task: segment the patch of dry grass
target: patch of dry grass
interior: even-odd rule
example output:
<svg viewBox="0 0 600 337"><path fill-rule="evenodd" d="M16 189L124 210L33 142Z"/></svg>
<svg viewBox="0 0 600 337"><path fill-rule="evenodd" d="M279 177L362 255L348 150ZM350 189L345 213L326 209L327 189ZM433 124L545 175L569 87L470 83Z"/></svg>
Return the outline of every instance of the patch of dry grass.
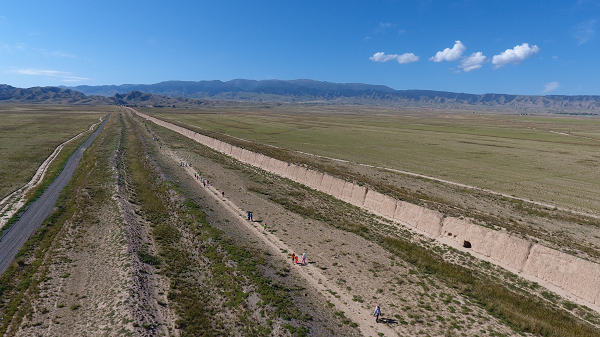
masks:
<svg viewBox="0 0 600 337"><path fill-rule="evenodd" d="M100 116L104 116L115 107L80 107L58 106L0 105L0 160L0 198L15 190L29 181L39 166L54 150L58 145L83 131L87 130L91 124L98 122Z"/></svg>

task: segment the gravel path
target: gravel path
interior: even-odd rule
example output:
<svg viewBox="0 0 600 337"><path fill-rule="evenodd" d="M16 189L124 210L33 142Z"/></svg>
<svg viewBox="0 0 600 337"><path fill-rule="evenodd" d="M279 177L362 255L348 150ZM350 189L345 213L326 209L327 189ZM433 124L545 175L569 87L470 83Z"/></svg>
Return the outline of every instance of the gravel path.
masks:
<svg viewBox="0 0 600 337"><path fill-rule="evenodd" d="M96 137L103 129L108 120L108 116L99 127L88 139L87 141L78 148L68 160L64 168L57 177L42 195L27 208L18 221L7 230L3 234L0 238L0 274L4 273L13 261L15 256L24 244L34 232L38 229L41 224L51 213L58 199L60 193L73 176L75 170L78 166L84 152L91 144Z"/></svg>

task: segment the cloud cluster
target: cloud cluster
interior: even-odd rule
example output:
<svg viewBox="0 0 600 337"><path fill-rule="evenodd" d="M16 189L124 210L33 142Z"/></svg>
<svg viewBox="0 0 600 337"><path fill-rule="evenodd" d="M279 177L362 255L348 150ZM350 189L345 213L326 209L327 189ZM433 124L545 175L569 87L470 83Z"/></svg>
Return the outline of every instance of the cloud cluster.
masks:
<svg viewBox="0 0 600 337"><path fill-rule="evenodd" d="M451 62L460 60L458 67L466 72L482 68L483 64L490 62L493 64L493 68L497 69L507 64L519 64L525 60L539 53L540 49L537 45L530 46L527 42L516 46L512 49L508 49L498 55L494 55L490 61L482 52L475 52L468 56L462 57L467 48L462 42L457 40L452 48L446 48L428 59L434 62L450 61ZM406 53L401 55L395 54L386 54L383 52L379 52L368 58L375 62L385 62L396 59L399 63L404 64L418 61L420 58L413 53ZM455 71L460 73L460 70Z"/></svg>
<svg viewBox="0 0 600 337"><path fill-rule="evenodd" d="M23 75L45 76L52 77L60 78L64 82L78 82L88 80L90 79L88 78L73 76L72 73L53 70L33 69L14 69L7 72L12 73Z"/></svg>
<svg viewBox="0 0 600 337"><path fill-rule="evenodd" d="M534 44L531 48L528 43L523 43L521 46L517 45L512 49L508 49L499 55L495 55L492 59L492 63L495 69L499 68L507 64L519 64L526 59L531 57L539 52L540 50L538 46Z"/></svg>
<svg viewBox="0 0 600 337"><path fill-rule="evenodd" d="M462 53L466 50L466 46L459 41L455 41L455 45L451 48L447 48L442 51L437 52L435 56L431 57L429 60L434 62L451 61L455 61L459 59L462 55Z"/></svg>
<svg viewBox="0 0 600 337"><path fill-rule="evenodd" d="M392 60L397 60L397 62L401 64L405 64L418 61L420 56L416 56L414 53L405 53L401 55L395 54L386 54L383 52L377 52L371 57L369 59L375 62L386 62Z"/></svg>

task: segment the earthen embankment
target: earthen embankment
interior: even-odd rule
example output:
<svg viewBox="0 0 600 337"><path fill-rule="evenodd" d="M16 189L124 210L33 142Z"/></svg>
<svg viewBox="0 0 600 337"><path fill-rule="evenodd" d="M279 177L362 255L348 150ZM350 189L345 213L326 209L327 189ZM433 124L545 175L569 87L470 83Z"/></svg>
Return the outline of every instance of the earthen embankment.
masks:
<svg viewBox="0 0 600 337"><path fill-rule="evenodd" d="M354 183L330 176L309 168L287 163L231 145L213 138L204 136L172 124L133 110L138 115L166 128L173 130L206 146L230 156L244 163L254 166L333 196L348 203L414 228L435 238L450 238L458 245L469 249L475 253L483 255L499 265L520 271L556 286L592 304L600 305L600 265L554 250L515 236L503 230L497 230L481 226L462 219L448 217L437 211L395 199Z"/></svg>

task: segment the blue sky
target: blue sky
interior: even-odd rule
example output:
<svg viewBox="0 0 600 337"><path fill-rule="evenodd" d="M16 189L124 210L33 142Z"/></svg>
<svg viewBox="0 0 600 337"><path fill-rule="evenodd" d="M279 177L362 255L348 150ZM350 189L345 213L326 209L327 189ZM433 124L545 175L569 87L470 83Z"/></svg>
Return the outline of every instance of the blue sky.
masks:
<svg viewBox="0 0 600 337"><path fill-rule="evenodd" d="M313 1L307 0L245 1L84 1L10 1L0 0L0 82L19 87L55 85L148 84L168 80L295 79L302 78L333 82L356 82L386 85L396 89L423 89L473 93L600 95L600 40L597 33L600 26L600 0L560 1L467 0L447 1L426 0L416 1Z"/></svg>

